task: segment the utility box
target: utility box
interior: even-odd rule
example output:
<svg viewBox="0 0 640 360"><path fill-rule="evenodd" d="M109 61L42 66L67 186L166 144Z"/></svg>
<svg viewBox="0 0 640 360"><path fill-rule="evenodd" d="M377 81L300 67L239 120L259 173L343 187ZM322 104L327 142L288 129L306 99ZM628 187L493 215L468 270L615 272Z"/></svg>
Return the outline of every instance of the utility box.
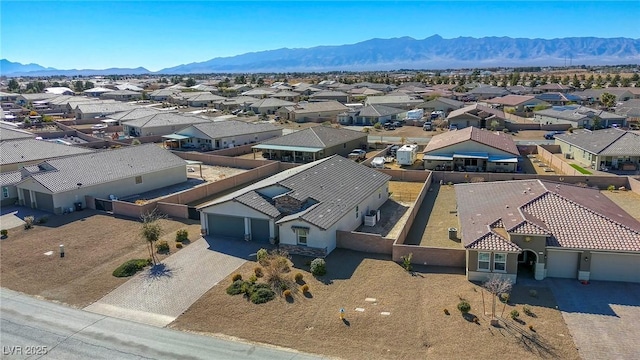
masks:
<svg viewBox="0 0 640 360"><path fill-rule="evenodd" d="M450 227L449 229L448 227L448 232L449 236L448 236L450 240L457 240L457 228Z"/></svg>

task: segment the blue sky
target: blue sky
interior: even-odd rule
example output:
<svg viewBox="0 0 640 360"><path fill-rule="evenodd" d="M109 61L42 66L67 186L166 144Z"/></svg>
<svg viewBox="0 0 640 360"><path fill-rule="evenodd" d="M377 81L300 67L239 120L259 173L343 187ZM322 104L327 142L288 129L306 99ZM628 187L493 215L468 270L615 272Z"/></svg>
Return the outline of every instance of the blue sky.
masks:
<svg viewBox="0 0 640 360"><path fill-rule="evenodd" d="M0 8L0 57L23 63L35 63L60 69L77 69L143 66L153 71L186 63L205 61L212 58L286 47L292 48L348 44L375 38L388 38L406 36L421 39L437 34L445 38L496 36L548 38L583 36L640 38L640 1L500 1L496 2L476 1L327 1L323 2L303 1L136 1L1 1Z"/></svg>

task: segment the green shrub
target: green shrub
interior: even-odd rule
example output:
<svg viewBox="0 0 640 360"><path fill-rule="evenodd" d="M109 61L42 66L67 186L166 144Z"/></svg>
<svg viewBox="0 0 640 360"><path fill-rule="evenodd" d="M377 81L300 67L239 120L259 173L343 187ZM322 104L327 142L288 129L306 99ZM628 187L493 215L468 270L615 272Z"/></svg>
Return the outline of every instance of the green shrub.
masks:
<svg viewBox="0 0 640 360"><path fill-rule="evenodd" d="M0 236L3 236L1 237L6 238L8 235L8 230L4 229L3 229L1 230L0 231Z"/></svg>
<svg viewBox="0 0 640 360"><path fill-rule="evenodd" d="M260 267L258 266L254 268L254 273L256 277L262 277L263 275L263 269Z"/></svg>
<svg viewBox="0 0 640 360"><path fill-rule="evenodd" d="M520 316L519 312L515 309L510 312L510 317L515 320L516 319Z"/></svg>
<svg viewBox="0 0 640 360"><path fill-rule="evenodd" d="M376 122L378 123L375 123L373 127L376 129L378 129L378 130L382 128L383 126L380 122Z"/></svg>
<svg viewBox="0 0 640 360"><path fill-rule="evenodd" d="M182 249L183 245L181 242L177 242L176 244L176 248L180 249L181 247Z"/></svg>
<svg viewBox="0 0 640 360"><path fill-rule="evenodd" d="M533 316L533 312L530 307L525 305L524 307L523 305L523 313L529 316Z"/></svg>
<svg viewBox="0 0 640 360"><path fill-rule="evenodd" d="M262 248L257 251L257 258L258 262L260 262L267 259L268 255L269 255L267 250L263 248Z"/></svg>
<svg viewBox="0 0 640 360"><path fill-rule="evenodd" d="M309 291L309 286L310 285L307 284L303 285L301 289L303 293L308 293Z"/></svg>
<svg viewBox="0 0 640 360"><path fill-rule="evenodd" d="M242 275L238 273L237 273L232 276L232 281L235 282L242 279Z"/></svg>
<svg viewBox="0 0 640 360"><path fill-rule="evenodd" d="M249 279L249 283L250 282L253 284L257 282L257 278L256 275L251 275Z"/></svg>
<svg viewBox="0 0 640 360"><path fill-rule="evenodd" d="M460 311L464 314L468 313L471 309L471 308L470 304L466 301L461 301L457 306L458 310Z"/></svg>
<svg viewBox="0 0 640 360"><path fill-rule="evenodd" d="M407 271L411 271L412 269L411 261L412 257L412 253L408 253L410 254L401 257L402 261L402 267Z"/></svg>
<svg viewBox="0 0 640 360"><path fill-rule="evenodd" d="M612 191L616 190L616 187L613 185L609 185L607 188L608 191Z"/></svg>
<svg viewBox="0 0 640 360"><path fill-rule="evenodd" d="M47 223L48 219L48 216L45 216L41 217L38 221L39 224L43 224Z"/></svg>
<svg viewBox="0 0 640 360"><path fill-rule="evenodd" d="M310 266L310 270L313 275L317 276L321 276L326 274L326 263L324 259L320 258L316 258L311 262Z"/></svg>
<svg viewBox="0 0 640 360"><path fill-rule="evenodd" d="M500 295L500 301L504 303L508 303L509 299L510 299L510 295L507 293L503 293L501 294Z"/></svg>
<svg viewBox="0 0 640 360"><path fill-rule="evenodd" d="M146 266L150 264L150 261L147 259L133 259L127 261L121 265L113 271L112 275L116 277L128 277L133 275L137 272L141 270Z"/></svg>
<svg viewBox="0 0 640 360"><path fill-rule="evenodd" d="M185 229L181 229L176 232L176 237L175 241L180 243L186 241L188 241L188 231Z"/></svg>
<svg viewBox="0 0 640 360"><path fill-rule="evenodd" d="M257 288L250 296L250 301L255 304L258 304L265 303L274 299L276 295L274 291L269 288Z"/></svg>
<svg viewBox="0 0 640 360"><path fill-rule="evenodd" d="M294 277L295 281L299 283L300 282L303 280L303 274L299 272L297 273L296 273Z"/></svg>
<svg viewBox="0 0 640 360"><path fill-rule="evenodd" d="M288 290L288 289L284 291L283 294L284 297L288 298L292 296L292 294L291 290Z"/></svg>
<svg viewBox="0 0 640 360"><path fill-rule="evenodd" d="M243 293L243 288L244 282L241 280L235 280L226 290L227 294L232 295L237 295Z"/></svg>
<svg viewBox="0 0 640 360"><path fill-rule="evenodd" d="M156 245L156 249L158 253L167 253L171 250L167 241L159 241Z"/></svg>
<svg viewBox="0 0 640 360"><path fill-rule="evenodd" d="M287 285L285 282L281 282L279 286L282 291L285 291L289 289L288 283Z"/></svg>

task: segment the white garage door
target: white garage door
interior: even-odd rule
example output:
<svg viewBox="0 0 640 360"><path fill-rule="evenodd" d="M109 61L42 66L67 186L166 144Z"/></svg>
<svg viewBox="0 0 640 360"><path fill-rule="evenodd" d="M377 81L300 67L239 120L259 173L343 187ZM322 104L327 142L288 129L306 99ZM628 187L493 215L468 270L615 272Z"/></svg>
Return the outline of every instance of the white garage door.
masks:
<svg viewBox="0 0 640 360"><path fill-rule="evenodd" d="M591 259L590 278L592 280L618 281L629 282L636 282L640 283L640 255L612 254L592 253Z"/></svg>
<svg viewBox="0 0 640 360"><path fill-rule="evenodd" d="M577 278L579 258L580 253L564 251L548 251L547 266L547 277L566 278Z"/></svg>

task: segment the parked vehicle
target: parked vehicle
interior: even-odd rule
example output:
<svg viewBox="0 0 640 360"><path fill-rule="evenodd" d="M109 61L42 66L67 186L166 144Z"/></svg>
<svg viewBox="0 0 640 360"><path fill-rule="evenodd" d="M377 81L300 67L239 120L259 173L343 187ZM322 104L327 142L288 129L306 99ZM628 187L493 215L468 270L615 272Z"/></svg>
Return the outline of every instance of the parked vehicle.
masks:
<svg viewBox="0 0 640 360"><path fill-rule="evenodd" d="M371 166L374 168L384 168L385 162L385 158L383 157L375 157L371 162Z"/></svg>
<svg viewBox="0 0 640 360"><path fill-rule="evenodd" d="M400 147L397 151L396 157L398 165L413 165L417 158L418 146L414 144L406 145Z"/></svg>
<svg viewBox="0 0 640 360"><path fill-rule="evenodd" d="M383 124L383 128L386 130L395 130L396 127L390 122L386 122L388 123Z"/></svg>
<svg viewBox="0 0 640 360"><path fill-rule="evenodd" d="M394 121L392 124L394 127L399 128L397 127L401 127L403 126L402 122L398 121Z"/></svg>
<svg viewBox="0 0 640 360"><path fill-rule="evenodd" d="M365 160L366 158L366 151L365 151L361 149L354 149L349 155L348 153L348 158L354 160L358 161Z"/></svg>
<svg viewBox="0 0 640 360"><path fill-rule="evenodd" d="M423 130L426 131L432 131L433 129L432 123L430 122L425 122L423 125Z"/></svg>
<svg viewBox="0 0 640 360"><path fill-rule="evenodd" d="M401 147L398 145L393 145L388 151L388 155L395 157L397 152L397 150Z"/></svg>
<svg viewBox="0 0 640 360"><path fill-rule="evenodd" d="M555 135L563 134L565 132L561 131L553 131L546 133L544 136L544 138L548 140L552 140L555 139Z"/></svg>

